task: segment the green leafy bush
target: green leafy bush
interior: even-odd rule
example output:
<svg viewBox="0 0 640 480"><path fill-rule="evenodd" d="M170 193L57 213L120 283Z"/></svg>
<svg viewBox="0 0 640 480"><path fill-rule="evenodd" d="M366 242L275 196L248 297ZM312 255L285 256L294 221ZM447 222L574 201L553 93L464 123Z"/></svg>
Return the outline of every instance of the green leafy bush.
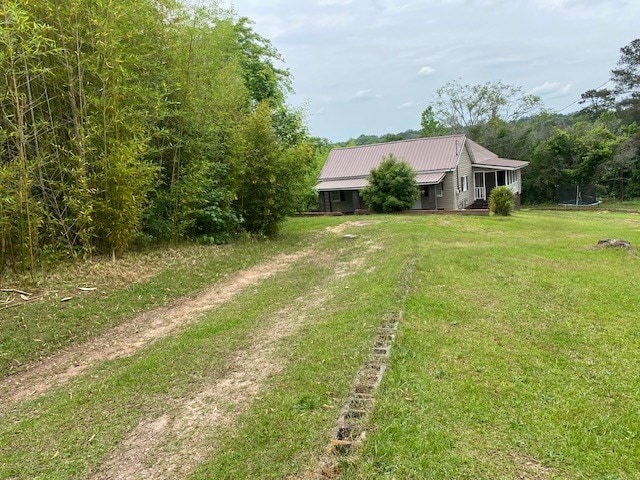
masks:
<svg viewBox="0 0 640 480"><path fill-rule="evenodd" d="M509 216L513 210L515 202L512 190L506 186L500 186L492 189L489 199L489 207L491 212L497 215L505 216Z"/></svg>
<svg viewBox="0 0 640 480"><path fill-rule="evenodd" d="M415 181L415 173L407 163L399 160L392 154L385 157L379 167L371 170L369 180L369 185L363 189L361 193L364 200L371 210L380 213L388 213L410 209L418 198L419 189Z"/></svg>

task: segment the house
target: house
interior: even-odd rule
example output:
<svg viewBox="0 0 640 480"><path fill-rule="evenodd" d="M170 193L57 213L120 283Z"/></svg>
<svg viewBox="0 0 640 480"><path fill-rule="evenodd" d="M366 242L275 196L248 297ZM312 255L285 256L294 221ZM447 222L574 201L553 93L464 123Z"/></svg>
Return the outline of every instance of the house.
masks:
<svg viewBox="0 0 640 480"><path fill-rule="evenodd" d="M360 194L360 190L367 185L370 171L381 163L382 159L390 154L410 165L416 173L416 181L420 188L420 195L412 209L419 210L459 210L474 206L484 205L493 187L505 185L512 189L516 198L516 208L520 206L521 180L521 169L527 166L528 162L500 158L495 154L463 135L464 134L415 139L379 144L332 149L326 163L320 174L317 188L321 212L350 212L367 208Z"/></svg>

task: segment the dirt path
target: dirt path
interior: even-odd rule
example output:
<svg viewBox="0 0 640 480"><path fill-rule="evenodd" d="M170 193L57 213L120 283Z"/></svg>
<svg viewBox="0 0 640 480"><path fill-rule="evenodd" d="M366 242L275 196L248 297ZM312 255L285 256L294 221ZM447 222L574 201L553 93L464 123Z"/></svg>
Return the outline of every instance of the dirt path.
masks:
<svg viewBox="0 0 640 480"><path fill-rule="evenodd" d="M230 364L230 371L225 377L214 380L202 390L168 408L168 412L159 417L145 420L126 438L92 478L96 480L121 479L183 479L215 450L215 443L206 440L215 430L230 427L241 413L246 411L268 378L284 369L287 363L278 356L278 342L297 333L305 323L307 315L325 302L324 291L318 290L308 295L296 299L286 308L276 313L268 325L256 331L249 347L238 352Z"/></svg>
<svg viewBox="0 0 640 480"><path fill-rule="evenodd" d="M245 289L278 273L288 270L293 263L311 254L311 250L305 250L294 254L277 256L269 261L238 272L205 290L194 297L186 297L176 300L170 305L146 312L90 341L59 352L50 357L29 366L25 371L0 380L0 413L9 409L19 403L42 394L69 381L94 366L102 362L131 355L152 343L193 322L206 312L229 301Z"/></svg>
<svg viewBox="0 0 640 480"><path fill-rule="evenodd" d="M313 292L292 300L288 306L274 314L255 331L247 347L237 352L229 364L229 372L221 378L215 378L201 390L168 406L163 415L143 420L118 447L91 478L92 480L141 479L163 478L168 480L185 478L218 448L212 438L215 434L230 428L234 425L239 415L248 410L268 379L286 368L288 362L278 354L281 341L298 333L305 325L308 317L325 303L328 295L327 289L317 288ZM367 251L362 251L355 260L335 264L332 275L337 279L352 275L363 267ZM322 260L324 265L335 263L335 256L329 255Z"/></svg>

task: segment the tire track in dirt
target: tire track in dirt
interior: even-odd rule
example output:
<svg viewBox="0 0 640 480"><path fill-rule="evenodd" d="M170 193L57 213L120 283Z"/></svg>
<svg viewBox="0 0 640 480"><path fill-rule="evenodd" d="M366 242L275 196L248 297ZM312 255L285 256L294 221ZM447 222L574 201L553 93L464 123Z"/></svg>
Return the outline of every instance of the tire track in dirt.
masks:
<svg viewBox="0 0 640 480"><path fill-rule="evenodd" d="M328 293L320 287L311 293L293 300L291 304L273 315L269 324L255 332L249 346L239 351L230 363L232 369L225 377L216 379L202 390L170 407L168 412L158 417L144 420L135 429L119 446L91 478L93 480L138 479L180 479L186 477L215 451L216 446L208 437L216 432L232 427L240 414L246 411L269 378L285 369L287 362L278 355L279 342L298 333L305 325L307 317L325 303ZM337 264L333 274L336 278L345 278L344 264ZM348 263L351 275L361 268L363 262L353 262Z"/></svg>
<svg viewBox="0 0 640 480"><path fill-rule="evenodd" d="M309 313L318 308L325 302L324 292L318 290L309 295L298 298L290 305L274 314L275 321L255 332L249 346L238 352L230 363L230 371L226 376L215 380L200 391L170 407L169 411L159 417L143 420L120 445L92 478L93 480L138 479L183 479L215 449L215 445L207 437L217 429L230 428L241 413L247 410L267 380L284 369L287 363L278 356L279 341L294 335L302 328Z"/></svg>
<svg viewBox="0 0 640 480"><path fill-rule="evenodd" d="M204 313L229 301L247 288L288 269L297 261L311 254L312 250L308 249L297 253L279 255L268 261L238 272L210 287L193 297L183 297L167 306L148 311L104 333L90 341L59 352L43 360L36 362L23 371L0 380L0 413L5 412L19 403L41 395L47 391L62 385L102 362L132 355L141 349L181 328L194 322Z"/></svg>

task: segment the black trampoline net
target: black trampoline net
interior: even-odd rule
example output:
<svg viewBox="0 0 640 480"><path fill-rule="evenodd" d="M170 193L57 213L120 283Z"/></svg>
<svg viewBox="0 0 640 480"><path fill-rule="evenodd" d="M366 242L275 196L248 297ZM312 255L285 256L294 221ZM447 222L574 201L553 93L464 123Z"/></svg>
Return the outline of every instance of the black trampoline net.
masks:
<svg viewBox="0 0 640 480"><path fill-rule="evenodd" d="M599 203L597 199L597 185L575 185L573 186L569 186L557 187L558 204L563 205L572 205L579 206L596 205Z"/></svg>

